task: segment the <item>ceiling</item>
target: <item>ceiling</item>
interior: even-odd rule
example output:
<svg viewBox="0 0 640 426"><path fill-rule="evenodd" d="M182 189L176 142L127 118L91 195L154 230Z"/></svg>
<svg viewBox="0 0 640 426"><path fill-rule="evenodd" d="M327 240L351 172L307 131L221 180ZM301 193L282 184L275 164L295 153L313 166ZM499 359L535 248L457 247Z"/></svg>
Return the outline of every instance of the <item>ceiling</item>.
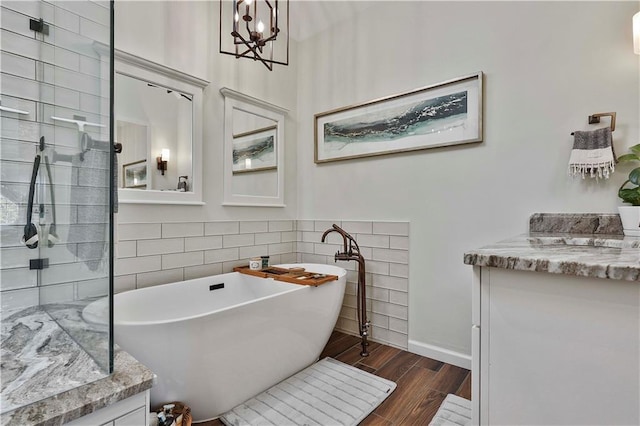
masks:
<svg viewBox="0 0 640 426"><path fill-rule="evenodd" d="M290 37L297 41L302 41L315 35L327 29L336 23L345 20L358 14L372 5L373 1L351 0L347 1L341 0L290 0Z"/></svg>

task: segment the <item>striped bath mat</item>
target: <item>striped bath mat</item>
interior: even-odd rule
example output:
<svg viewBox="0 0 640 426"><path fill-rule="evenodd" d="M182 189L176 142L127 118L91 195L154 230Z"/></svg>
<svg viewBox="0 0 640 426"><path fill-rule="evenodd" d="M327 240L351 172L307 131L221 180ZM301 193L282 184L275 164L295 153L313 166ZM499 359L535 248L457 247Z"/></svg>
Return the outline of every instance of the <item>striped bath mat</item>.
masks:
<svg viewBox="0 0 640 426"><path fill-rule="evenodd" d="M381 378L330 358L325 358L224 414L220 419L226 426L259 425L275 425L279 426L300 425L357 425L394 391L396 386L394 382Z"/></svg>
<svg viewBox="0 0 640 426"><path fill-rule="evenodd" d="M430 426L465 426L471 424L471 401L457 396L453 394L448 394L442 403L429 425Z"/></svg>

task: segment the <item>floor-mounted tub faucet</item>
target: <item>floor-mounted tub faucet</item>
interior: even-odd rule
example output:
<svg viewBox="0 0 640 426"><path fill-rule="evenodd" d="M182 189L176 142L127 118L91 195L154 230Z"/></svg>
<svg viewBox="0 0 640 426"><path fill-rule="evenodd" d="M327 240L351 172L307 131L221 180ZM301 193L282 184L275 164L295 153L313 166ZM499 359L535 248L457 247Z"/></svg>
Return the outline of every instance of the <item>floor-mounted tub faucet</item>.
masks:
<svg viewBox="0 0 640 426"><path fill-rule="evenodd" d="M348 261L353 260L358 263L357 307L358 315L359 332L362 339L362 350L360 355L364 357L369 355L367 348L368 344L368 331L370 324L367 318L366 309L366 303L365 260L361 253L358 245L354 238L340 227L333 223L332 228L325 231L322 236L321 242L325 242L327 235L332 232L337 232L343 237L343 251L335 252L334 261Z"/></svg>

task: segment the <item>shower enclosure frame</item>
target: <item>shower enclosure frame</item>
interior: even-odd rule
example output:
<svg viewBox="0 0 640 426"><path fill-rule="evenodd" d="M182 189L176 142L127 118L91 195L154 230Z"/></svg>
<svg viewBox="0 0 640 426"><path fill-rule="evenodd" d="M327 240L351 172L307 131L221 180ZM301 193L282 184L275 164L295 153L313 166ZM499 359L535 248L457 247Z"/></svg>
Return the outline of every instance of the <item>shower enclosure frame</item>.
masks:
<svg viewBox="0 0 640 426"><path fill-rule="evenodd" d="M28 2L8 2L2 4L4 41L0 47L7 61L2 68L2 148L1 162L12 170L3 175L3 243L1 250L7 256L0 269L11 273L3 276L3 310L8 317L31 307L40 308L77 344L93 359L105 375L113 372L114 345L113 326L114 260L114 209L117 205L114 181L114 109L114 0L83 3L33 0ZM81 312L86 303L98 297L109 297L108 325L87 324ZM86 146L76 144L93 138L97 142ZM85 153L94 157L85 162ZM98 194L93 200L87 194ZM28 167L31 183L26 175Z"/></svg>

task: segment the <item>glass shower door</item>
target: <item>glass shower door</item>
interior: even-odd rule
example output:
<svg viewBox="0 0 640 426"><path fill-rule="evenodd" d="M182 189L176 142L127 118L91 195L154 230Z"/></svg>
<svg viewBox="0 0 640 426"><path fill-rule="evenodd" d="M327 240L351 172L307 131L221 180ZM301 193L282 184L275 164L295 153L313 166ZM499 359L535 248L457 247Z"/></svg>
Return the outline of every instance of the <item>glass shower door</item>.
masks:
<svg viewBox="0 0 640 426"><path fill-rule="evenodd" d="M20 315L45 315L57 329L44 344L60 358L71 357L68 352L77 350L77 357L87 360L83 365L91 370L91 374L70 378L68 386L77 385L111 374L113 361L112 316L112 179L113 145L111 135L112 3L108 1L3 1L0 5L1 30L0 93L1 126L0 167L1 173L0 212L2 243L0 250L0 298L2 305L3 346L8 347L6 331ZM49 396L46 391L22 401L24 405ZM15 403L7 405L3 383L3 411L8 407L17 408ZM18 359L19 351L11 354Z"/></svg>

